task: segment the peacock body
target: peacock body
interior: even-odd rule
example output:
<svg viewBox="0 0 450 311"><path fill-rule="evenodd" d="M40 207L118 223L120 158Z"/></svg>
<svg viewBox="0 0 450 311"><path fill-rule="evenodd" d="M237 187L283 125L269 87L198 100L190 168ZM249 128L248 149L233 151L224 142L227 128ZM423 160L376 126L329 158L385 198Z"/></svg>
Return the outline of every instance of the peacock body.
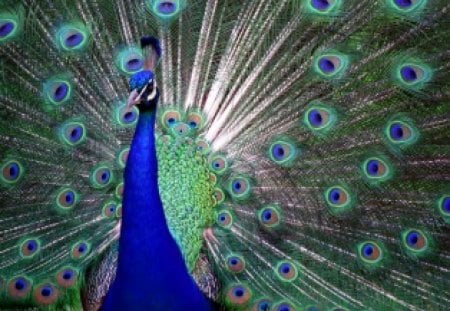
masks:
<svg viewBox="0 0 450 311"><path fill-rule="evenodd" d="M449 237L450 211L450 4L444 0L223 0L53 1L41 0L5 1L0 4L0 310L34 309L61 310L212 310L212 302L226 310L448 310L450 306L450 241ZM160 94L148 105L129 106L126 99L132 91L151 81ZM161 45L152 43L160 58L150 58L138 39L147 33L158 37Z"/></svg>

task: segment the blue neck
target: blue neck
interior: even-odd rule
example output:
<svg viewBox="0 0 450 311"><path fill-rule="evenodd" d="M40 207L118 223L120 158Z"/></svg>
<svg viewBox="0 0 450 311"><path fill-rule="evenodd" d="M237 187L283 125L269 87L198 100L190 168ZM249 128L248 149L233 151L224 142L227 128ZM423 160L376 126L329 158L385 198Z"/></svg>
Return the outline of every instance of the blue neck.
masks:
<svg viewBox="0 0 450 311"><path fill-rule="evenodd" d="M125 184L124 189L122 221L119 245L119 258L116 278L109 292L101 310L210 310L209 304L199 290L189 274L180 250L170 233L167 225L159 192L157 174L158 169L155 144L154 127L156 110L141 112L129 154L125 171L124 180Z"/></svg>

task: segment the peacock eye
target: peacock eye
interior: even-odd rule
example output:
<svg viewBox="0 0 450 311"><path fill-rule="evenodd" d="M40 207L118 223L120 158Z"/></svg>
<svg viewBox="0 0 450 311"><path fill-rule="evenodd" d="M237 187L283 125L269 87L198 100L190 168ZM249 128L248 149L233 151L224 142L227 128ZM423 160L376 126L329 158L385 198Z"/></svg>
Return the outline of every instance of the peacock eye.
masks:
<svg viewBox="0 0 450 311"><path fill-rule="evenodd" d="M72 253L71 251L72 258L76 259L80 259L86 256L90 249L89 243L82 241L75 243L73 247L72 248Z"/></svg>
<svg viewBox="0 0 450 311"><path fill-rule="evenodd" d="M85 26L80 23L75 24L71 24L62 26L57 32L56 37L56 43L62 50L70 52L78 51L82 49L86 46L88 39L89 35Z"/></svg>
<svg viewBox="0 0 450 311"><path fill-rule="evenodd" d="M358 245L358 255L361 260L365 263L370 264L374 264L380 262L383 257L383 252L380 246L375 242L364 242Z"/></svg>
<svg viewBox="0 0 450 311"><path fill-rule="evenodd" d="M340 54L324 54L326 55L321 55L317 57L315 61L314 68L315 72L324 78L337 78L343 75L346 70L348 66L348 57L344 55Z"/></svg>
<svg viewBox="0 0 450 311"><path fill-rule="evenodd" d="M69 267L65 267L57 272L56 276L56 280L59 286L63 287L64 288L69 288L76 284L78 277L78 272L73 268Z"/></svg>
<svg viewBox="0 0 450 311"><path fill-rule="evenodd" d="M303 122L313 133L324 133L329 131L333 126L336 122L336 113L330 108L323 104L319 102L313 102L310 106L306 111Z"/></svg>
<svg viewBox="0 0 450 311"><path fill-rule="evenodd" d="M171 128L171 132L175 137L179 136L180 137L184 137L190 135L192 130L187 124L182 122L178 122L178 123L172 126Z"/></svg>
<svg viewBox="0 0 450 311"><path fill-rule="evenodd" d="M411 229L404 231L402 234L402 240L404 247L415 255L420 255L424 253L428 248L429 246L429 242L427 237L423 231L415 229Z"/></svg>
<svg viewBox="0 0 450 311"><path fill-rule="evenodd" d="M413 62L409 62L400 63L396 68L396 74L395 72L396 79L400 86L406 88L418 90L425 86L427 82L431 80L432 75L432 71L429 66L416 60L411 61Z"/></svg>
<svg viewBox="0 0 450 311"><path fill-rule="evenodd" d="M23 242L20 247L20 255L24 258L30 258L37 254L39 252L40 248L40 244L39 240L31 238L32 239L28 239Z"/></svg>
<svg viewBox="0 0 450 311"><path fill-rule="evenodd" d="M295 311L295 308L289 303L285 302L281 302L276 305L274 309L276 311Z"/></svg>
<svg viewBox="0 0 450 311"><path fill-rule="evenodd" d="M308 306L306 309L306 311L320 311L320 309L316 306Z"/></svg>
<svg viewBox="0 0 450 311"><path fill-rule="evenodd" d="M16 23L12 20L6 19L0 19L0 41L2 41L10 37L14 32L17 27Z"/></svg>
<svg viewBox="0 0 450 311"><path fill-rule="evenodd" d="M392 169L390 164L385 157L370 157L364 161L362 165L362 169L363 175L367 180L368 182L373 183L378 183L386 181L390 179L393 174Z"/></svg>
<svg viewBox="0 0 450 311"><path fill-rule="evenodd" d="M293 163L298 153L298 150L294 143L288 138L284 137L285 138L280 138L273 141L269 148L269 158L275 163L282 166L288 166Z"/></svg>
<svg viewBox="0 0 450 311"><path fill-rule="evenodd" d="M86 129L84 124L80 122L72 121L66 121L60 128L59 135L58 135L61 142L68 146L75 146L80 144L85 141L86 137Z"/></svg>
<svg viewBox="0 0 450 311"><path fill-rule="evenodd" d="M103 216L107 218L111 218L115 217L115 214L117 209L117 205L115 202L111 201L109 202L107 202L103 207L102 212Z"/></svg>
<svg viewBox="0 0 450 311"><path fill-rule="evenodd" d="M339 186L335 186L328 188L325 192L325 199L329 207L331 212L335 214L337 213L341 213L345 211L351 207L352 201L350 193L346 188Z"/></svg>
<svg viewBox="0 0 450 311"><path fill-rule="evenodd" d="M244 305L245 304L249 301L251 297L251 293L249 289L245 286L240 284L239 285L235 285L231 287L227 290L227 294L226 297L228 302L233 305L240 306Z"/></svg>
<svg viewBox="0 0 450 311"><path fill-rule="evenodd" d="M426 3L426 0L389 0L388 4L398 13L402 14L407 13L413 13L414 11L418 11L424 8Z"/></svg>
<svg viewBox="0 0 450 311"><path fill-rule="evenodd" d="M132 74L142 70L144 63L144 58L140 49L133 47L126 47L119 52L115 57L115 63L118 69L122 72L126 74Z"/></svg>
<svg viewBox="0 0 450 311"><path fill-rule="evenodd" d="M261 224L266 227L270 228L278 226L280 224L281 216L277 206L273 205L268 205L259 210L258 213L258 217L260 224Z"/></svg>
<svg viewBox="0 0 450 311"><path fill-rule="evenodd" d="M95 188L104 188L108 186L112 183L113 179L113 173L111 169L108 166L104 165L101 165L94 167L92 171L90 177L91 185Z"/></svg>
<svg viewBox="0 0 450 311"><path fill-rule="evenodd" d="M332 0L310 0L311 6L316 9L321 11L325 11L329 9L331 5L330 2L332 2Z"/></svg>
<svg viewBox="0 0 450 311"><path fill-rule="evenodd" d="M270 300L264 299L258 299L253 305L252 311L269 311L271 310L271 306L272 304Z"/></svg>
<svg viewBox="0 0 450 311"><path fill-rule="evenodd" d="M172 1L161 1L158 5L158 12L162 14L173 14L177 9L177 8L176 4Z"/></svg>
<svg viewBox="0 0 450 311"><path fill-rule="evenodd" d="M229 165L227 160L225 156L220 154L214 154L216 155L212 155L209 159L209 166L212 171L216 174L221 175L227 171Z"/></svg>
<svg viewBox="0 0 450 311"><path fill-rule="evenodd" d="M233 222L233 217L229 211L224 210L220 212L219 212L217 216L216 221L218 225L224 228L229 228L232 226Z"/></svg>
<svg viewBox="0 0 450 311"><path fill-rule="evenodd" d="M245 199L249 196L251 191L251 187L249 178L242 176L235 176L230 179L229 184L229 189L228 191L234 199Z"/></svg>
<svg viewBox="0 0 450 311"><path fill-rule="evenodd" d="M29 281L26 277L20 276L19 276L12 279L8 282L8 293L10 297L15 298L24 298L29 294L32 285L30 279Z"/></svg>
<svg viewBox="0 0 450 311"><path fill-rule="evenodd" d="M177 110L173 109L169 109L165 111L164 112L161 116L160 121L162 125L165 129L169 129L171 128L179 122L180 122L182 118L181 113Z"/></svg>
<svg viewBox="0 0 450 311"><path fill-rule="evenodd" d="M227 264L227 268L230 272L237 273L241 273L245 268L245 263L244 259L240 256L236 255L229 255L226 260Z"/></svg>
<svg viewBox="0 0 450 311"><path fill-rule="evenodd" d="M133 106L130 110L127 106L123 104L116 107L114 113L114 119L115 123L119 125L121 127L125 128L135 126L138 120L139 111L137 107Z"/></svg>
<svg viewBox="0 0 450 311"><path fill-rule="evenodd" d="M197 138L196 143L198 153L199 152L204 155L207 155L210 151L210 145L208 141L202 138Z"/></svg>
<svg viewBox="0 0 450 311"><path fill-rule="evenodd" d="M59 291L58 290L54 285L50 283L45 283L47 284L42 284L35 287L33 295L34 298L37 303L43 305L47 305L51 304L56 301L59 295Z"/></svg>
<svg viewBox="0 0 450 311"><path fill-rule="evenodd" d="M173 18L178 14L179 14L183 7L182 0L146 0L147 6L152 13L156 16L163 21L171 20Z"/></svg>
<svg viewBox="0 0 450 311"><path fill-rule="evenodd" d="M445 217L449 217L450 215L450 196L446 195L440 199L438 204L439 212Z"/></svg>
<svg viewBox="0 0 450 311"><path fill-rule="evenodd" d="M281 281L286 282L291 282L295 280L298 276L298 270L296 266L291 262L287 261L282 261L277 264L277 265L275 269L276 275Z"/></svg>
<svg viewBox="0 0 450 311"><path fill-rule="evenodd" d="M76 204L78 200L78 195L73 189L69 188L63 188L57 193L56 198L56 204L58 208L64 210L68 210L74 207Z"/></svg>
<svg viewBox="0 0 450 311"><path fill-rule="evenodd" d="M2 164L1 169L2 174L1 177L1 182L7 185L12 185L16 183L20 180L23 175L24 171L22 164L17 160L7 160Z"/></svg>
<svg viewBox="0 0 450 311"><path fill-rule="evenodd" d="M186 121L189 126L193 129L198 130L202 129L205 123L205 118L203 114L199 112L189 112L187 115Z"/></svg>
<svg viewBox="0 0 450 311"><path fill-rule="evenodd" d="M69 100L71 96L72 91L72 87L69 81L61 80L55 80L51 79L44 84L44 93L47 99L50 103L55 105L59 105Z"/></svg>
<svg viewBox="0 0 450 311"><path fill-rule="evenodd" d="M420 67L408 65L404 66L400 68L400 73L402 78L404 82L409 83L414 83L418 81L416 80L420 80L423 75L423 71Z"/></svg>

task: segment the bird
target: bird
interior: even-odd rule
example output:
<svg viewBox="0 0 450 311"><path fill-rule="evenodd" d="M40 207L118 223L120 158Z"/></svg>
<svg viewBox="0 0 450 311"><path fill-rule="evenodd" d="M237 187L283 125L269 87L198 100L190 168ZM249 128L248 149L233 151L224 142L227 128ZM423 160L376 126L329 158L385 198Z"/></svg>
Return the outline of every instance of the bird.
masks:
<svg viewBox="0 0 450 311"><path fill-rule="evenodd" d="M450 4L445 0L173 0L21 1L3 0L0 9L0 310L259 310L263 311L414 310L448 310L450 303L450 83Z"/></svg>

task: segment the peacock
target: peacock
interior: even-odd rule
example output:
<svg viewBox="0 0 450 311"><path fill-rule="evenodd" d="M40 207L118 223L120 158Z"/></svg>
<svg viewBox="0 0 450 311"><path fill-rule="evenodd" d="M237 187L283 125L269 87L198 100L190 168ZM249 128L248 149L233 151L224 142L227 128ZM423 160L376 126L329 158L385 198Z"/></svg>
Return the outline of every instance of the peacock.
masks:
<svg viewBox="0 0 450 311"><path fill-rule="evenodd" d="M450 310L450 3L446 0L70 0L1 0L0 13L0 310L253 310L257 311Z"/></svg>

